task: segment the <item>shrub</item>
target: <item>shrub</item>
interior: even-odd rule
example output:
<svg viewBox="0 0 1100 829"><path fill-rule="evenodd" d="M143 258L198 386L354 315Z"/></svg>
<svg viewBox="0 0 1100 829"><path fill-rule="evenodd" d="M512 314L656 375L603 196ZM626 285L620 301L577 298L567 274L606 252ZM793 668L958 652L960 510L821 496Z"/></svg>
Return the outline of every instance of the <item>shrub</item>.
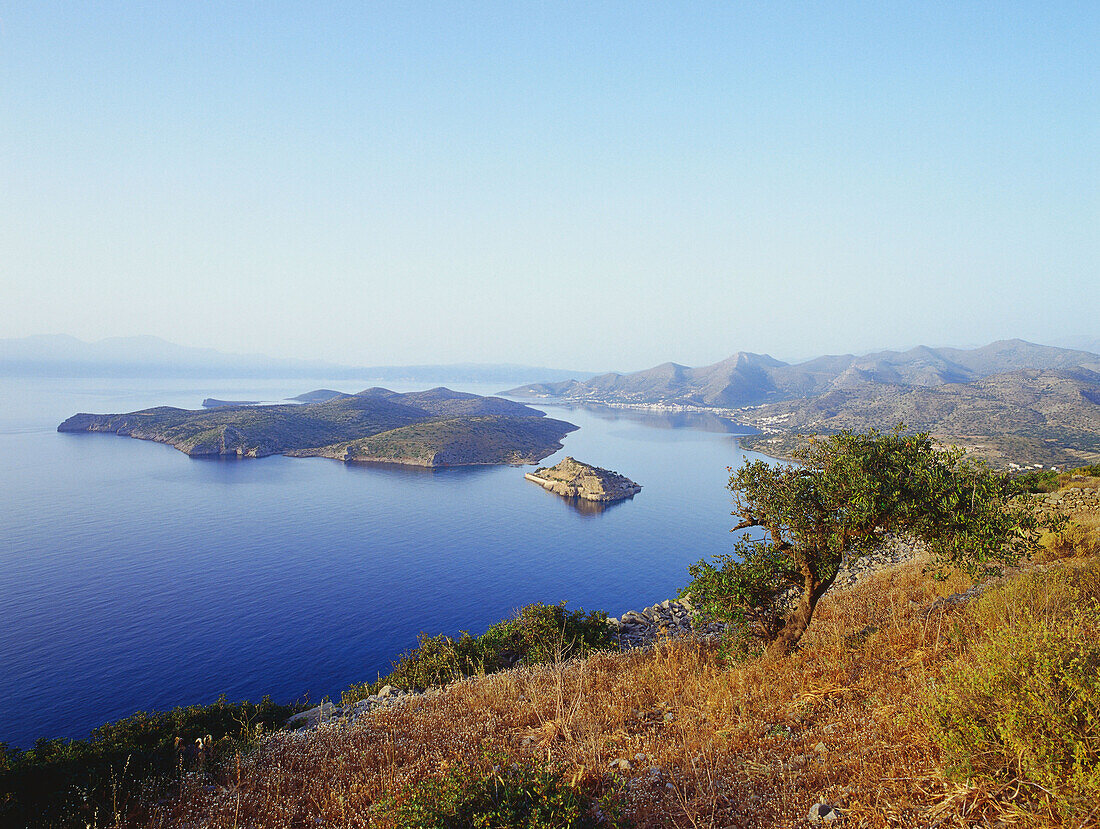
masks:
<svg viewBox="0 0 1100 829"><path fill-rule="evenodd" d="M1067 820L1076 822L1087 817L1100 797L1100 601L1100 569L1094 564L1076 571L1066 568L1054 573L1024 577L982 598L969 613L979 633L945 675L941 687L934 691L928 711L937 741L945 753L949 773L965 779L983 779L1004 783L1019 782L1031 799L1045 799Z"/></svg>
<svg viewBox="0 0 1100 829"><path fill-rule="evenodd" d="M1020 491L1034 493L1048 493L1056 491L1059 487L1059 473L1052 470L1033 470L1016 475L1013 480Z"/></svg>
<svg viewBox="0 0 1100 829"><path fill-rule="evenodd" d="M611 646L612 634L604 612L585 613L581 610L567 612L564 602L558 605L531 604L518 611L513 618L493 625L479 638L464 632L456 639L442 634L436 636L420 635L417 647L401 655L393 665L393 672L373 682L354 685L342 693L342 704L349 704L365 698L386 684L410 690L422 690L468 676L491 673L521 664L549 663L560 657L580 656Z"/></svg>
<svg viewBox="0 0 1100 829"><path fill-rule="evenodd" d="M443 777L423 780L411 790L397 809L395 825L400 829L464 829L468 827L491 827L495 829L592 829L618 826L610 800L605 801L606 814L595 797L580 785L584 778L578 774L572 781L565 781L563 767L538 764L509 764L499 758L487 760L484 767L454 767Z"/></svg>
<svg viewBox="0 0 1100 829"><path fill-rule="evenodd" d="M83 827L96 824L96 815L118 815L142 788L167 786L180 772L198 768L212 771L240 751L249 749L259 734L279 727L298 709L274 704L268 696L260 703L228 703L224 697L212 705L180 707L167 712L138 712L128 718L96 728L87 740L39 739L31 750L12 749L0 743L0 823L6 826L39 825Z"/></svg>
<svg viewBox="0 0 1100 829"><path fill-rule="evenodd" d="M1045 532L1039 542L1043 552L1037 558L1041 561L1046 561L1073 556L1091 556L1100 555L1100 516L1082 516L1068 522L1058 530Z"/></svg>

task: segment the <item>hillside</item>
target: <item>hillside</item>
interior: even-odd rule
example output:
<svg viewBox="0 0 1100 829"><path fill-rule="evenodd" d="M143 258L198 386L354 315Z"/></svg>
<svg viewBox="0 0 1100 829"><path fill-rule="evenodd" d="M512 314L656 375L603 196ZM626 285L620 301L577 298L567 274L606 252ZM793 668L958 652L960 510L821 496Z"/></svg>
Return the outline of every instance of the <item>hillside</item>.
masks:
<svg viewBox="0 0 1100 829"><path fill-rule="evenodd" d="M1080 368L1068 370L1024 370L992 375L969 384L950 383L928 388L879 383L833 390L809 400L793 400L740 410L732 415L739 421L756 427L765 434L742 440L744 445L764 451L787 444L777 433L828 433L846 429L890 428L901 421L914 430L927 431L943 440L963 445L997 463L1076 465L1100 456L1100 373Z"/></svg>
<svg viewBox="0 0 1100 829"><path fill-rule="evenodd" d="M958 574L945 583L929 578L922 558L867 572L824 598L801 650L781 659L737 651L734 659L713 635L663 635L647 646L593 653L577 658L528 659L515 668L457 679L422 692L408 683L357 689L370 696L345 695L343 708L326 703L293 719L305 729L262 737L236 762L231 740L223 751L229 762L184 774L179 789L134 810L133 827L340 825L402 829L427 826L714 827L799 827L829 814L851 826L1095 826L1097 721L1091 717L1098 681L1088 666L1098 655L1096 532L1089 553L1052 544L1043 564L1027 563L1019 572L975 584ZM419 656L426 663L451 649L493 646L483 639L423 639ZM500 818L513 807L574 816L540 823ZM532 627L535 617L525 614L526 628L509 621L496 626L496 637ZM396 665L410 671L416 651Z"/></svg>
<svg viewBox="0 0 1100 829"><path fill-rule="evenodd" d="M969 350L920 346L904 352L885 351L859 356L847 354L821 357L791 366L767 355L740 352L714 365L693 368L669 362L647 370L627 374L609 373L584 381L572 380L531 384L511 389L506 394L522 397L553 397L593 403L657 403L735 408L797 398L817 396L838 389L848 389L874 383L925 387L972 382L994 374L1026 369L1052 370L1084 367L1100 372L1100 354L1034 344L1019 340L1008 340Z"/></svg>
<svg viewBox="0 0 1100 829"><path fill-rule="evenodd" d="M462 418L448 418L420 422L379 433L372 436L317 448L293 451L287 454L300 457L317 456L352 462L394 463L430 467L490 464L523 464L534 463L561 448L564 422L548 418L490 415Z"/></svg>
<svg viewBox="0 0 1100 829"><path fill-rule="evenodd" d="M123 414L76 414L57 427L60 432L105 432L169 444L192 456L261 457L272 454L317 455L351 461L380 461L432 466L492 463L532 463L561 448L560 439L577 427L513 401L456 392L443 388L404 394L374 387L354 395L307 394L321 399L314 403L261 406L225 406L203 411L161 407Z"/></svg>
<svg viewBox="0 0 1100 829"><path fill-rule="evenodd" d="M1100 354L1008 340L969 350L921 346L904 352L885 351L859 356L825 356L791 366L767 356L743 352L714 365L694 368L668 363L639 373L603 375L584 382L544 383L514 388L507 393L521 397L554 397L577 403L723 409L723 414L767 433L743 443L770 452L786 453L793 435L847 429L890 429L899 422L964 445L1000 464L1071 464L1100 457Z"/></svg>

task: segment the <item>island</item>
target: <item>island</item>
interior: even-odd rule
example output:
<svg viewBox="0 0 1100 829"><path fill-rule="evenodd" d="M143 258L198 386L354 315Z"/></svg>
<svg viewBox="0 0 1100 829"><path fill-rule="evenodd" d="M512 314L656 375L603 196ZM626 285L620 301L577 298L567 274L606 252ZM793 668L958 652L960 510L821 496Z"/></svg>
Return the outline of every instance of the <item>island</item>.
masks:
<svg viewBox="0 0 1100 829"><path fill-rule="evenodd" d="M102 432L168 444L193 457L227 457L256 458L277 454L299 457L327 457L349 462L401 464L425 467L534 463L562 448L561 439L579 427L517 402L438 388L402 394L378 387L315 402L258 406L232 405L199 411L162 406L123 414L75 414L58 426L58 432Z"/></svg>
<svg viewBox="0 0 1100 829"><path fill-rule="evenodd" d="M527 473L525 477L550 491L565 497L597 502L610 502L633 497L641 490L641 486L628 478L618 473L581 462L568 456L553 467L540 467L532 473Z"/></svg>
<svg viewBox="0 0 1100 829"><path fill-rule="evenodd" d="M233 406L258 405L259 401L231 401L214 398L205 398L201 404L204 409L228 407Z"/></svg>

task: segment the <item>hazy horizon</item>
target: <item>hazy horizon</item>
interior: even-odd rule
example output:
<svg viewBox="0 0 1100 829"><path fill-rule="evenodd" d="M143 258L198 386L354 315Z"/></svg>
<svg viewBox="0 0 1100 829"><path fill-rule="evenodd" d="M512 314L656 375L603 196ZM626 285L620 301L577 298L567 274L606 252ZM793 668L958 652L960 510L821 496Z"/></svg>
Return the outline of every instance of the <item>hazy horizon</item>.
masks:
<svg viewBox="0 0 1100 829"><path fill-rule="evenodd" d="M297 376L308 377L309 366L315 366L319 376L335 368L350 379L363 370L439 369L441 373L448 369L517 369L530 379L546 380L563 379L567 374L579 379L610 372L626 374L651 368L662 363L679 361L664 360L654 364L624 367L536 366L505 361L459 363L439 361L385 365L358 365L324 360L309 356L286 358L258 352L226 352L206 346L191 346L173 342L152 334L123 337L109 337L94 341L86 341L68 334L39 334L21 338L0 339L0 372L10 363L49 361L57 356L48 347L34 351L33 345L53 346L73 341L92 347L91 364L122 365L136 353L135 348L149 346L140 353L141 364L155 365L159 359L167 364L183 350L185 356L199 358L205 355L211 359L210 366L218 367L218 360L228 360L232 364L239 364L246 360L258 360L257 368L264 369L266 360L277 374L279 364L298 364L293 370ZM903 353L917 347L968 349L984 347L992 343L914 343L909 345L877 348L853 354L859 355L883 352ZM1100 354L1100 338L1064 337L1059 341L1035 344ZM764 353L789 364L797 364L821 357L842 355L838 350L793 357ZM10 344L33 346L28 351L11 353ZM197 363L186 365L193 376L202 376ZM722 359L739 352L760 353L751 348L739 348ZM546 377L531 374L544 369L548 372ZM111 346L120 349L112 353Z"/></svg>
<svg viewBox="0 0 1100 829"><path fill-rule="evenodd" d="M641 369L664 361L706 366L744 348L791 362L826 353L859 353L918 344L960 346L1016 337L1039 343L1096 340L1100 305L1100 66L1095 59L1100 7L1081 3L982 3L956 7L777 6L481 3L452 8L424 3L231 8L181 3L135 6L46 2L6 8L0 21L0 184L0 338L64 331L85 340L153 333L180 345L365 366L508 362L592 371Z"/></svg>

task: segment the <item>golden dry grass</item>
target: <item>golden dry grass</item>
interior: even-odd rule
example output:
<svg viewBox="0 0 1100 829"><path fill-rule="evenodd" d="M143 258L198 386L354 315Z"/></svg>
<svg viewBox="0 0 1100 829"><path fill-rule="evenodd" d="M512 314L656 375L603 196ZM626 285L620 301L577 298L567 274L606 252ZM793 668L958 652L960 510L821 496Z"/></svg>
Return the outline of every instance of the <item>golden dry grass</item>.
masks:
<svg viewBox="0 0 1100 829"><path fill-rule="evenodd" d="M1055 813L1032 808L1017 787L953 782L942 776L942 759L930 733L926 708L929 690L988 622L959 602L937 601L972 586L962 575L940 584L931 580L916 561L878 574L822 600L800 650L788 657L724 659L716 643L696 640L664 642L654 649L612 654L464 680L403 706L377 710L350 727L327 725L314 732L275 734L241 762L240 775L213 789L197 778L184 784L179 796L156 804L144 825L160 827L386 827L393 824L385 802L400 799L410 786L459 764L482 764L487 749L514 760L564 763L570 778L594 793L615 790L635 827L776 827L805 825L808 808L822 799L842 808L847 827L893 826L1059 825ZM610 762L627 759L631 768L611 771ZM1039 567L1073 567L1072 560ZM1100 517L1083 517L1092 528Z"/></svg>
<svg viewBox="0 0 1100 829"><path fill-rule="evenodd" d="M349 729L329 725L309 734L277 734L242 762L241 776L215 791L196 784L184 787L179 799L159 804L150 823L157 826L298 826L385 827L389 820L379 804L424 777L443 773L451 764L479 762L485 749L495 749L516 760L561 761L592 788L617 787L631 821L638 827L792 826L804 823L808 808L820 798L843 807L852 826L926 826L938 819L964 826L982 797L947 784L937 775L938 759L919 712L922 693L953 646L945 634L959 614L957 606L931 607L939 596L967 586L961 580L936 586L915 563L876 576L822 602L801 650L787 658L752 657L727 666L712 642L667 642L650 651L597 655L583 661L513 671L456 683L440 695L376 712ZM610 761L628 759L631 769L611 772Z"/></svg>

